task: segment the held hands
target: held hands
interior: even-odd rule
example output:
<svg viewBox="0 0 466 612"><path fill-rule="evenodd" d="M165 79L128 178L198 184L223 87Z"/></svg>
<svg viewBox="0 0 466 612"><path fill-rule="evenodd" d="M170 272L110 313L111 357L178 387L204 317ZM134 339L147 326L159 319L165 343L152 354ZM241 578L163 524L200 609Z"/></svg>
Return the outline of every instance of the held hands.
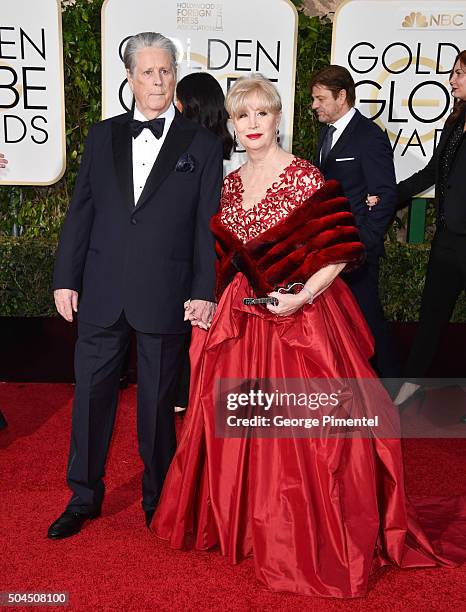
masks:
<svg viewBox="0 0 466 612"><path fill-rule="evenodd" d="M78 308L78 292L70 289L58 289L54 291L54 298L56 307L58 312L66 321L71 322L73 321L73 312L77 312Z"/></svg>
<svg viewBox="0 0 466 612"><path fill-rule="evenodd" d="M271 297L276 297L279 301L278 305L267 304L266 307L270 312L278 316L288 316L293 314L299 310L303 305L309 302L310 296L310 292L302 290L298 294L282 293L275 291L268 294Z"/></svg>
<svg viewBox="0 0 466 612"><path fill-rule="evenodd" d="M185 311L184 320L190 320L192 327L197 326L207 331L210 328L217 305L215 303L203 300L194 299L185 302L184 307Z"/></svg>
<svg viewBox="0 0 466 612"><path fill-rule="evenodd" d="M377 205L379 203L380 199L378 196L374 195L370 195L368 194L366 198L366 204L369 208L369 210L371 210L373 206Z"/></svg>

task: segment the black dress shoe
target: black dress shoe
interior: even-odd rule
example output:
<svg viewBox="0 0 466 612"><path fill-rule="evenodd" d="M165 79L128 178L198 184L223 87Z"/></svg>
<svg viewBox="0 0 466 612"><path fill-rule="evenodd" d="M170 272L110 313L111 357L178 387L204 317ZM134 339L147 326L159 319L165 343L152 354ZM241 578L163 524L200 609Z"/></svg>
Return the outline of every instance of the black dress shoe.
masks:
<svg viewBox="0 0 466 612"><path fill-rule="evenodd" d="M155 511L156 510L147 510L149 511L145 511L145 520L147 528L151 529L150 528L150 527Z"/></svg>
<svg viewBox="0 0 466 612"><path fill-rule="evenodd" d="M80 532L83 525L87 520L91 520L100 515L100 513L90 514L84 514L75 512L65 511L58 519L53 522L49 528L47 536L50 539L63 539L77 534Z"/></svg>
<svg viewBox="0 0 466 612"><path fill-rule="evenodd" d="M5 429L7 426L8 425L6 420L2 412L0 410L0 430Z"/></svg>

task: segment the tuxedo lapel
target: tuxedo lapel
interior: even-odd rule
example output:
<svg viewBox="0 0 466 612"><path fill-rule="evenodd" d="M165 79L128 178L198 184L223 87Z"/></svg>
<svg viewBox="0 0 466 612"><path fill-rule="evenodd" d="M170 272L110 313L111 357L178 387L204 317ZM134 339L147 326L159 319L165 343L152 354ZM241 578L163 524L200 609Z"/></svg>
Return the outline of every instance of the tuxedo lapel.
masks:
<svg viewBox="0 0 466 612"><path fill-rule="evenodd" d="M178 111L168 132L163 145L153 166L137 204L135 211L145 204L156 191L167 176L174 168L180 156L184 153L194 137L197 127L195 124L182 118Z"/></svg>
<svg viewBox="0 0 466 612"><path fill-rule="evenodd" d="M133 114L129 113L120 120L112 122L112 145L115 170L118 182L124 203L130 210L134 210L134 195L133 178L132 155L132 139L129 122Z"/></svg>
<svg viewBox="0 0 466 612"><path fill-rule="evenodd" d="M330 161L334 161L338 155L345 147L349 143L352 138L355 131L356 131L360 116L358 110L356 112L333 147L331 149L323 165L324 168Z"/></svg>
<svg viewBox="0 0 466 612"><path fill-rule="evenodd" d="M445 124L442 131L441 137L439 141L437 146L436 153L439 160L439 154L441 153L445 146L447 142L449 137L455 126L455 123L451 124Z"/></svg>
<svg viewBox="0 0 466 612"><path fill-rule="evenodd" d="M319 132L318 141L316 149L316 154L315 165L319 168L321 168L320 159L322 146L325 136L326 133L328 129L328 126L326 126L321 128Z"/></svg>
<svg viewBox="0 0 466 612"><path fill-rule="evenodd" d="M436 163L436 182L437 182L440 169L440 165L442 157L442 153L453 131L456 127L457 123L453 122L452 124L445 124L439 141L437 147L435 151ZM449 176L452 173L459 161L460 156L456 153L453 160L448 172ZM462 118L463 124L465 117L463 113Z"/></svg>

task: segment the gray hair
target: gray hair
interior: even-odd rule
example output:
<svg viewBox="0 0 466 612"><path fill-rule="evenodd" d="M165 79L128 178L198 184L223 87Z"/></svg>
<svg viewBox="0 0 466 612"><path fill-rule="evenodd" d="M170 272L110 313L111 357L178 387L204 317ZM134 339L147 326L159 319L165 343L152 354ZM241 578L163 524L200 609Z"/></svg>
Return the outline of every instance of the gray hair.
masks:
<svg viewBox="0 0 466 612"><path fill-rule="evenodd" d="M159 33L153 32L141 32L129 38L124 50L123 59L125 67L132 75L135 69L137 52L144 48L152 47L164 50L169 54L171 63L175 77L177 72L177 50L173 42L168 38Z"/></svg>

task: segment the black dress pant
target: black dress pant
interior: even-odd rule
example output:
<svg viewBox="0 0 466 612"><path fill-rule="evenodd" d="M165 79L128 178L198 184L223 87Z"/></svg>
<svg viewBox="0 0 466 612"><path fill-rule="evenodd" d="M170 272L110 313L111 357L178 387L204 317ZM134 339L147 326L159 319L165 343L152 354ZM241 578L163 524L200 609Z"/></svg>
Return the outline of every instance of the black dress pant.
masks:
<svg viewBox="0 0 466 612"><path fill-rule="evenodd" d="M123 313L119 320L109 328L103 328L80 321L78 327L78 338L75 351L75 370L76 384L73 408L71 443L67 475L67 481L73 492L67 510L88 514L100 512L105 490L103 479L107 454L113 430L119 391L119 380L122 364L131 336L132 329ZM138 380L137 401L137 423L139 452L144 464L142 484L142 504L144 511L153 510L157 504L165 477L176 447L173 406L174 387L179 369L180 354L185 344L185 334L149 334L136 331L137 345Z"/></svg>
<svg viewBox="0 0 466 612"><path fill-rule="evenodd" d="M191 336L191 332L186 335L186 344L183 349L183 353L181 357L181 369L177 381L175 399L175 406L187 408L189 401L190 373L190 363L189 352Z"/></svg>
<svg viewBox="0 0 466 612"><path fill-rule="evenodd" d="M413 344L404 371L405 377L415 382L417 378L426 377L436 352L443 332L450 319L457 300L461 292L466 289L466 235L455 234L447 229L440 229L433 238L422 298L418 325ZM466 364L466 346L462 362Z"/></svg>
<svg viewBox="0 0 466 612"><path fill-rule="evenodd" d="M401 370L397 353L393 341L388 324L385 318L379 294L379 258L368 258L363 265L355 271L343 276L343 278L353 293L374 337L375 347L375 353L372 364L380 378L395 379L400 377Z"/></svg>

